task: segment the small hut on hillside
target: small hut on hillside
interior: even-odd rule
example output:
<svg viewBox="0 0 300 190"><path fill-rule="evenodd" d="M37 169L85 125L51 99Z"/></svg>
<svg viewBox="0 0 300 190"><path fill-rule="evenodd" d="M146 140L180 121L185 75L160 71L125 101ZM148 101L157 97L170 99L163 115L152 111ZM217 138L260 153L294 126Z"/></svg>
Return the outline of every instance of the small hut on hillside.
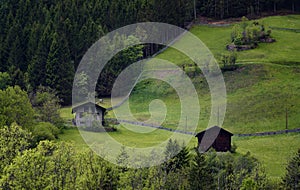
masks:
<svg viewBox="0 0 300 190"><path fill-rule="evenodd" d="M92 127L95 122L96 122L102 125L103 127L104 123L104 114L106 110L106 108L89 101L87 101L74 106L73 105L72 112L73 113L75 113L75 122L76 126L79 126Z"/></svg>
<svg viewBox="0 0 300 190"><path fill-rule="evenodd" d="M233 135L232 133L224 129L217 126L215 126L208 129L197 134L196 136L198 139L198 148L201 152L205 152L211 148L213 148L218 152L223 152L230 151L231 149L231 138Z"/></svg>

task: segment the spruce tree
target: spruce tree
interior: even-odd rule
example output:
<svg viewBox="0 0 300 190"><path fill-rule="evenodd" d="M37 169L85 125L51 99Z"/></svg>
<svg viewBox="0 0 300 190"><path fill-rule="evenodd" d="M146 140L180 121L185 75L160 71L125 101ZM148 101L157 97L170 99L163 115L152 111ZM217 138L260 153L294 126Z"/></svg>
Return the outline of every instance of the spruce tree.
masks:
<svg viewBox="0 0 300 190"><path fill-rule="evenodd" d="M9 53L9 56L7 62L10 67L13 66L19 68L23 71L26 70L25 56L24 54L25 50L25 46L26 45L22 44L22 37L18 35L17 35L14 40L14 41L11 45L11 49Z"/></svg>
<svg viewBox="0 0 300 190"><path fill-rule="evenodd" d="M287 168L286 169L286 174L283 179L283 187L286 189L300 189L300 148L297 153L291 159L288 164Z"/></svg>
<svg viewBox="0 0 300 190"><path fill-rule="evenodd" d="M8 68L14 64L14 56L16 56L16 54L20 54L17 52L17 48L19 48L18 35L20 33L21 29L20 24L14 21L11 25L6 36L4 43L2 46L1 66L3 71L7 71ZM8 60L11 59L10 61Z"/></svg>
<svg viewBox="0 0 300 190"><path fill-rule="evenodd" d="M28 65L29 80L30 84L33 89L37 89L38 86L43 85L41 86L46 86L46 79L45 75L46 71L46 64L50 48L51 42L52 22L49 22L47 26L45 28L41 38L38 45L38 50L37 48L36 53L33 58L29 66Z"/></svg>
<svg viewBox="0 0 300 190"><path fill-rule="evenodd" d="M74 66L72 60L71 62L69 47L68 49L68 44L63 34L59 34L55 32L52 38L52 42L48 56L46 64L46 85L58 92L58 95L61 99L63 104L66 105L70 104L71 102L72 87L74 74Z"/></svg>
<svg viewBox="0 0 300 190"><path fill-rule="evenodd" d="M189 178L190 184L191 189L199 190L204 189L215 189L214 178L213 174L211 173L206 160L205 155L196 150L196 154L192 162Z"/></svg>

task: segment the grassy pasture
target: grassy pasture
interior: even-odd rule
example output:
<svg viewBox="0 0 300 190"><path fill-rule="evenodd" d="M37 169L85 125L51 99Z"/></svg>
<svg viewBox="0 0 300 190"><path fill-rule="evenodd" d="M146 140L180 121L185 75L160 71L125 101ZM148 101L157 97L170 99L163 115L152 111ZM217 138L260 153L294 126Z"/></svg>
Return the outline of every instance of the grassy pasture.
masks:
<svg viewBox="0 0 300 190"><path fill-rule="evenodd" d="M297 33L288 31L272 30L272 35L278 42L270 44L265 44L261 43L258 48L248 51L238 52L238 62L241 63L255 62L256 63L269 63L286 64L284 65L293 64L299 64L300 56L299 52L300 50L300 33ZM232 30L232 26L221 27L209 26L195 26L189 31L193 34L199 38L210 50L214 54L215 58L219 60L222 53L227 52L226 45L230 43L230 35ZM280 16L268 17L261 20L266 26L277 27L281 27L295 29L300 29L300 15L290 15L286 16ZM170 61L174 63L180 64L191 61L187 57L175 50L170 48L166 51L158 56L158 58L165 59Z"/></svg>
<svg viewBox="0 0 300 190"><path fill-rule="evenodd" d="M300 33L285 31L273 30L272 35L278 42L271 44L260 44L258 48L250 51L238 52L238 63L239 68L235 71L230 71L223 73L227 91L227 110L223 127L236 134L241 133L250 133L279 130L285 129L285 122L286 108L288 111L289 129L300 127L300 101L299 97L300 91ZM234 137L233 142L238 146L237 153L251 152L265 167L269 177L278 178L284 174L287 158L299 148L300 134L287 134L274 136L243 138ZM181 104L179 97L169 85L161 81L153 80L149 80L138 83L129 99L131 112L139 121L144 121L152 117L148 107L152 101L158 99L163 101L168 111L163 126L171 128L175 128L179 123ZM222 53L226 52L225 47L230 41L231 26L225 27L194 26L190 31L201 39L218 59ZM156 130L150 133L136 133L120 126L117 132L109 134L114 138L128 146L139 147L152 146L170 137L170 133L162 130ZM207 128L210 112L210 98L208 86L204 78L199 76L192 79L199 96L201 111L197 132ZM261 20L267 26L300 29L300 15L268 17ZM158 56L158 58L167 60L178 65L189 62L189 58L171 48ZM88 148L76 129L66 129L63 134L59 136L59 140L73 141L78 148ZM70 108L63 108L60 115L65 119L70 119L72 116ZM196 139L194 138L188 146L192 147L196 145ZM190 109L194 109L194 102L189 102ZM154 113L159 114L161 109L153 109ZM114 113L110 112L107 117L114 117ZM151 66L145 68L151 69Z"/></svg>
<svg viewBox="0 0 300 190"><path fill-rule="evenodd" d="M252 155L260 161L265 169L269 177L274 178L280 178L284 174L287 161L289 157L295 153L300 142L300 134L286 134L282 135L261 137L248 137L244 138L238 137L233 137L233 141L237 146L237 154L244 154L249 151ZM153 132L149 134L134 133L134 132L128 130L123 127L119 127L117 133L109 133L115 140L127 146L134 147L149 147L154 146L163 141L167 139L171 134L165 131L159 130ZM59 136L59 141L73 142L76 148L80 150L87 149L88 147L81 136L78 130L76 128L64 130L64 133ZM197 143L196 138L192 138L192 141L188 145L190 148L195 146ZM96 135L99 137L99 134Z"/></svg>
<svg viewBox="0 0 300 190"><path fill-rule="evenodd" d="M265 170L269 177L274 178L278 178L284 175L285 171L285 168L290 157L294 155L299 147L300 141L300 134L286 134L282 135L272 136L260 137L256 137L242 138L234 137L233 140L236 144L238 148L236 152L243 153L243 154L249 151L251 154L261 162L265 169Z"/></svg>

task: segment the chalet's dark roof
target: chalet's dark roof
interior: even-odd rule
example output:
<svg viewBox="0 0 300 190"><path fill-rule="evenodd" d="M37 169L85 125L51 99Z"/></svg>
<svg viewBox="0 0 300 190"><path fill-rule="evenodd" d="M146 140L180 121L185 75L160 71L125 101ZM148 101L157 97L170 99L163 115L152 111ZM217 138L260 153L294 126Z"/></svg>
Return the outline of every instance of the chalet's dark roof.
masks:
<svg viewBox="0 0 300 190"><path fill-rule="evenodd" d="M224 133L230 135L228 136L233 136L233 133L230 132L224 129L217 126L213 126L215 127L212 127L197 134L195 137L199 137L204 135L204 133L209 132L219 131L219 133Z"/></svg>
<svg viewBox="0 0 300 190"><path fill-rule="evenodd" d="M83 106L88 105L92 105L96 107L98 109L100 109L104 111L107 109L103 107L90 101L85 101L87 102L82 102L73 106L72 109L72 113L74 113L74 109L75 110Z"/></svg>

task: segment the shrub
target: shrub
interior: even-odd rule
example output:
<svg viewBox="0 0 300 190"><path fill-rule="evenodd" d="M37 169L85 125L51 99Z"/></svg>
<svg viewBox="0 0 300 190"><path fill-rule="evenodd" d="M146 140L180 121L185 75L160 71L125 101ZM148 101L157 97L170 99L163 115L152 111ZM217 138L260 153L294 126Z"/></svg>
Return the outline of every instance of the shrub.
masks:
<svg viewBox="0 0 300 190"><path fill-rule="evenodd" d="M28 97L27 92L23 91L19 86L14 86L16 87L9 87L4 90L0 90L0 125L3 126L9 126L14 122L20 125L24 128L27 128L31 126L34 122L34 111L31 105Z"/></svg>
<svg viewBox="0 0 300 190"><path fill-rule="evenodd" d="M237 146L234 142L233 145L231 147L230 152L232 153L236 153Z"/></svg>
<svg viewBox="0 0 300 190"><path fill-rule="evenodd" d="M234 52L232 52L229 54L223 54L221 57L221 61L223 65L223 70L234 70L236 68L236 64L237 56L236 52L232 51Z"/></svg>
<svg viewBox="0 0 300 190"><path fill-rule="evenodd" d="M48 87L39 86L37 90L34 94L32 94L31 102L37 113L36 116L37 116L37 120L41 122L47 122L51 123L57 127L61 129L64 128L64 123L61 117L60 118L59 109L61 108L60 104L60 100L56 94L57 94L55 91Z"/></svg>
<svg viewBox="0 0 300 190"><path fill-rule="evenodd" d="M33 137L35 143L37 143L43 140L53 140L57 138L60 131L59 129L52 124L48 122L41 122L39 123L33 127L32 132L34 139Z"/></svg>
<svg viewBox="0 0 300 190"><path fill-rule="evenodd" d="M239 24L234 25L232 29L231 36L231 41L235 48L241 50L246 50L240 47L241 46L249 45L249 47L253 47L255 48L259 42L262 42L271 43L276 41L271 37L271 30L267 30L267 33L264 25L259 23L258 21L254 21L253 23L249 23L247 19L248 18L243 17L243 21ZM227 48L228 50L228 45Z"/></svg>
<svg viewBox="0 0 300 190"><path fill-rule="evenodd" d="M23 129L15 123L11 123L13 124L9 127L5 126L1 126L0 129L0 176L4 171L4 167L10 165L15 157L19 154L23 153L23 152L31 147L31 144L32 134L26 130ZM0 185L0 189L2 189L1 187Z"/></svg>

